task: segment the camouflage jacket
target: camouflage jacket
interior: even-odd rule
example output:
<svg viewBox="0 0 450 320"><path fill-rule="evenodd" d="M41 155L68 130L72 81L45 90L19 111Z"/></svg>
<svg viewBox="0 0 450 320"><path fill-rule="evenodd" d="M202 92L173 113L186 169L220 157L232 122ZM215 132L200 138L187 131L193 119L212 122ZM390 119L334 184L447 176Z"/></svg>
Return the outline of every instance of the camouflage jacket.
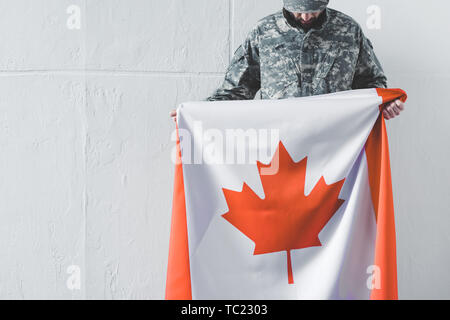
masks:
<svg viewBox="0 0 450 320"><path fill-rule="evenodd" d="M219 100L238 100L253 99L260 89L261 99L278 99L316 95L354 89L387 87L387 81L382 68L373 50L372 44L364 35L358 23L348 16L338 11L328 8L323 12L326 16L324 22L317 28L312 28L306 32L300 27L296 27L291 24L281 10L260 20L248 35L244 42L236 51L228 68L222 85L206 100L210 101Z"/></svg>

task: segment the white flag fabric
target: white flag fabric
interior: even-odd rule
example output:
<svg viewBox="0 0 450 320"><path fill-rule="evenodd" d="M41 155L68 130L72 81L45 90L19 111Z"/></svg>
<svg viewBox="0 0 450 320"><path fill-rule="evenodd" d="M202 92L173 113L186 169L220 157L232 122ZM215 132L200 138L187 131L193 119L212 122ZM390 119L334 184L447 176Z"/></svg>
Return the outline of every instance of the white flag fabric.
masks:
<svg viewBox="0 0 450 320"><path fill-rule="evenodd" d="M400 89L364 89L310 97L273 100L190 102L181 104L177 110L177 144L173 206L166 289L166 299L397 299L396 253L394 215L388 143L385 124L380 109L382 104L397 99L406 100L406 93Z"/></svg>

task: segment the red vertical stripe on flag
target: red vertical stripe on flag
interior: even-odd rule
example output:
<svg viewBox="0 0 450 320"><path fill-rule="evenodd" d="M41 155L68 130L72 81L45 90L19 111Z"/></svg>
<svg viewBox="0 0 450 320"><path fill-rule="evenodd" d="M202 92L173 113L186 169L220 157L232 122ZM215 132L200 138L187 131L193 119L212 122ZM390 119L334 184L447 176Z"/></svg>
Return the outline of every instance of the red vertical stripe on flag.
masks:
<svg viewBox="0 0 450 320"><path fill-rule="evenodd" d="M166 300L192 300L188 240L186 209L184 183L179 135L177 125L177 141L176 145L177 159L175 167L175 178L173 200L172 217L170 237L166 287Z"/></svg>
<svg viewBox="0 0 450 320"><path fill-rule="evenodd" d="M379 88L377 89L376 89L379 96L383 98L383 103L385 103L393 101L397 99L399 99L404 102L407 100L407 95L405 91L401 89L395 88L397 89L391 89Z"/></svg>
<svg viewBox="0 0 450 320"><path fill-rule="evenodd" d="M367 158L369 174L369 180L373 204L376 216L377 227L375 251L375 265L381 273L373 275L380 277L380 286L372 289L371 296L371 300L394 300L398 299L396 247L395 222L391 175L388 140L385 121L381 113L367 141L365 148ZM407 95L402 89L377 89L378 95L382 97L384 103L398 99L406 101Z"/></svg>

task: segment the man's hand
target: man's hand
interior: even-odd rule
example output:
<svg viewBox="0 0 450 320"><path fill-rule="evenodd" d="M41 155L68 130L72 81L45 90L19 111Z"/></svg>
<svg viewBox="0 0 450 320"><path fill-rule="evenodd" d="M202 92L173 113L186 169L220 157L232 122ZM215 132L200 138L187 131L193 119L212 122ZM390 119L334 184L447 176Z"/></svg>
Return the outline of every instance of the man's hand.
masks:
<svg viewBox="0 0 450 320"><path fill-rule="evenodd" d="M397 101L386 103L383 107L383 115L386 120L392 119L399 115L404 109L404 103L400 100L395 100Z"/></svg>
<svg viewBox="0 0 450 320"><path fill-rule="evenodd" d="M171 118L175 121L176 121L177 112L175 108L174 110L170 111L169 115L170 115Z"/></svg>

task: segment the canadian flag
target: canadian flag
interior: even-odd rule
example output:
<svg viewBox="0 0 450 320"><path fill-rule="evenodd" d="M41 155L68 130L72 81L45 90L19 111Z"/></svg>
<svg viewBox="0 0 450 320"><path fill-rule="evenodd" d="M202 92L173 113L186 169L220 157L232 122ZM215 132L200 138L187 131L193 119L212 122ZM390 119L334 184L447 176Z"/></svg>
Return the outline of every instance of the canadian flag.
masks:
<svg viewBox="0 0 450 320"><path fill-rule="evenodd" d="M177 137L174 195L165 299L397 299L396 248L394 214L388 143L385 122L380 110L382 104L397 99L407 100L406 93L400 89L364 89L310 97L269 100L203 102L182 103L177 110Z"/></svg>

